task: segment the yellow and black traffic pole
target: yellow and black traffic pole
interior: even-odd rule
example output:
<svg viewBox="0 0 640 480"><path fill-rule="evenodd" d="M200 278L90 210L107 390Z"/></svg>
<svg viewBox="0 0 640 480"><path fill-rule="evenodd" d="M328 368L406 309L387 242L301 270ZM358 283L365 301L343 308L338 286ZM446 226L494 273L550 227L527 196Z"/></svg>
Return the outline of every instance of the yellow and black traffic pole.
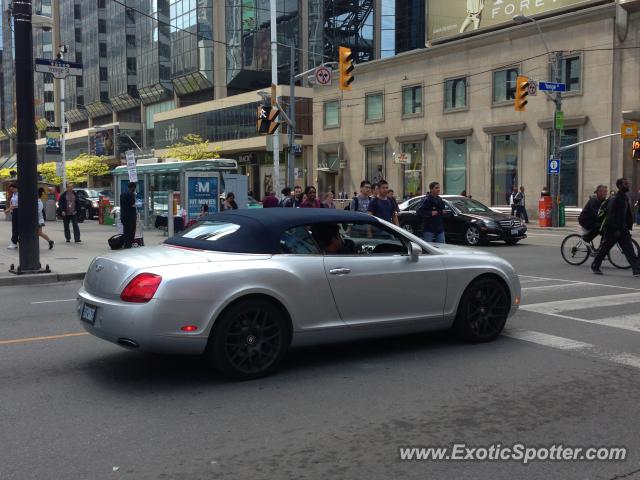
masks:
<svg viewBox="0 0 640 480"><path fill-rule="evenodd" d="M32 0L14 0L13 5L15 60L16 109L17 125L17 155L19 203L18 207L19 237L19 266L11 269L12 273L37 273L41 269L37 229L38 223L37 200L37 153L35 139L34 82L33 42L32 31Z"/></svg>

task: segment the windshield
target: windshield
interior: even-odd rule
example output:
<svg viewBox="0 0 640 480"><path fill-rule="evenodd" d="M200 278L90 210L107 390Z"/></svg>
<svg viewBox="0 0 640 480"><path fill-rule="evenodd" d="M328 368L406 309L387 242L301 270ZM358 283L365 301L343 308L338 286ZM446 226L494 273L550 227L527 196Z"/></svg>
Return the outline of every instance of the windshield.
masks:
<svg viewBox="0 0 640 480"><path fill-rule="evenodd" d="M462 198L448 199L448 200L456 209L463 213L490 213L493 211L483 204L476 200L468 198L460 197Z"/></svg>

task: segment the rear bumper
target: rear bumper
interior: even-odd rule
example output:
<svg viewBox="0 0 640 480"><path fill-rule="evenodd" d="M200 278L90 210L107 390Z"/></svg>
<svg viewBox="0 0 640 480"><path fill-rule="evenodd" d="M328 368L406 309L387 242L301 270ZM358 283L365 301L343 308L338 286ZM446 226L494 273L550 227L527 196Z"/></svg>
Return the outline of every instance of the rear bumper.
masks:
<svg viewBox="0 0 640 480"><path fill-rule="evenodd" d="M139 304L101 298L90 294L82 287L78 294L76 313L79 322L88 333L105 340L122 346L157 353L198 355L204 352L208 338L208 319L204 318L200 319L191 313L201 305L190 303L153 299L147 303ZM82 310L85 303L97 307L94 323L90 323L81 319ZM187 320L189 324L201 326L196 332L184 332L179 329Z"/></svg>

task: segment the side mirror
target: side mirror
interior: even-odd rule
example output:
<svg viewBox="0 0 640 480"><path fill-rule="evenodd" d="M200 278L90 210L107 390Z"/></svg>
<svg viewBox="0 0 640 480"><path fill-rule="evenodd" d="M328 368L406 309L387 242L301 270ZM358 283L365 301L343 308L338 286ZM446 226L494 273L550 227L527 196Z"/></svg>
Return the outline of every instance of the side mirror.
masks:
<svg viewBox="0 0 640 480"><path fill-rule="evenodd" d="M422 254L422 247L416 243L414 242L410 242L408 247L409 251L409 256L410 260L414 262L418 261L418 257Z"/></svg>

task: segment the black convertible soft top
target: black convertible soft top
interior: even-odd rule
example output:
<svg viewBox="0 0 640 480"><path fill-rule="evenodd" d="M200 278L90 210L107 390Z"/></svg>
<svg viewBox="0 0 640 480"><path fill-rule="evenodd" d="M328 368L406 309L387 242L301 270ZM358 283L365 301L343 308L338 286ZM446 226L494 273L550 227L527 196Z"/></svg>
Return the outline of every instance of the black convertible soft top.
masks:
<svg viewBox="0 0 640 480"><path fill-rule="evenodd" d="M292 227L322 223L354 222L359 223L379 223L377 218L363 213L332 209L315 208L311 209L289 208L270 208L266 209L243 209L227 211L206 216L202 221L221 222L234 224L240 227L234 232L219 238L214 241L188 237L189 231L202 223L201 221L186 231L165 240L166 244L206 250L237 253L270 254L279 253L280 249L279 243L282 232Z"/></svg>

